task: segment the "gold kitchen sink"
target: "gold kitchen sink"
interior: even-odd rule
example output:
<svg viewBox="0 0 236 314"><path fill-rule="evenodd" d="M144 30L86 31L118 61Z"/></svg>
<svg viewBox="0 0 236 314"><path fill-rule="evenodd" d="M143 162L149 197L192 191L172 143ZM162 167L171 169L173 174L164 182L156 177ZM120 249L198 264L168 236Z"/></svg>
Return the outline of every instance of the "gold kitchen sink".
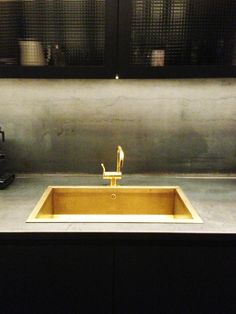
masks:
<svg viewBox="0 0 236 314"><path fill-rule="evenodd" d="M155 223L159 222L168 223L202 223L201 219L187 198L178 186L170 186L164 187L156 186L150 187L118 186L114 187L84 186L49 186L44 193L26 222L122 222Z"/></svg>

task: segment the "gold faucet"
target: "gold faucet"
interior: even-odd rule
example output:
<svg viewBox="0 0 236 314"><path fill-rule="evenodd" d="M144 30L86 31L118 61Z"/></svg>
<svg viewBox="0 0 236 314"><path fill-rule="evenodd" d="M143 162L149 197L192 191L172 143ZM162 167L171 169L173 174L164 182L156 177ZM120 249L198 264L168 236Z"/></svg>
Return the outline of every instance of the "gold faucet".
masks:
<svg viewBox="0 0 236 314"><path fill-rule="evenodd" d="M121 169L123 167L124 161L124 154L123 150L121 146L118 146L117 149L117 164L116 171L112 172L109 172L105 170L105 167L103 163L101 163L101 165L103 169L103 179L111 180L110 181L110 186L117 186L117 180L119 180L122 178L122 174Z"/></svg>

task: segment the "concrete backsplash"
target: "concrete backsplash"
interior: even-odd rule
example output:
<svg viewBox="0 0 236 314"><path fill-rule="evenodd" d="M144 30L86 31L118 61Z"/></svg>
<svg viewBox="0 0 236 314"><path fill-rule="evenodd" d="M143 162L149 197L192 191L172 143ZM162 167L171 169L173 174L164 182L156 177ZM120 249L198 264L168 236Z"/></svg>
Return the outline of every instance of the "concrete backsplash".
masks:
<svg viewBox="0 0 236 314"><path fill-rule="evenodd" d="M124 173L161 172L236 172L236 79L172 80L24 80L2 79L0 83L0 121L5 127L7 141L5 147L10 166L17 172L70 172L101 173L101 164L102 160L110 171L115 167L116 149L117 144L122 145L126 157L124 169Z"/></svg>

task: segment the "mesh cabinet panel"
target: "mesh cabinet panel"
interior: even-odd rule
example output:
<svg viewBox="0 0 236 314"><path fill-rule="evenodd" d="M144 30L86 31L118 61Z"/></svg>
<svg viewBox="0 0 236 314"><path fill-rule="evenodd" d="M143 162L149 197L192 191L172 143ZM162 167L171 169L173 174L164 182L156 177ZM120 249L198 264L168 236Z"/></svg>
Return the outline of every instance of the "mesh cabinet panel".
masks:
<svg viewBox="0 0 236 314"><path fill-rule="evenodd" d="M17 64L26 65L47 65L62 66L67 65L100 66L104 65L105 38L105 0L35 0L9 1L0 1L0 25L1 23L0 36L1 45L0 52L0 58L12 57L10 52L14 51L14 57Z"/></svg>
<svg viewBox="0 0 236 314"><path fill-rule="evenodd" d="M144 66L148 67L153 66L176 65L200 65L235 64L236 40L236 0L131 0L132 4L131 31L130 51L129 60L130 64L136 66Z"/></svg>
<svg viewBox="0 0 236 314"><path fill-rule="evenodd" d="M13 1L0 1L0 65L5 64L11 65L17 63L18 59L18 44L16 39L19 35L18 29L19 23L19 2Z"/></svg>

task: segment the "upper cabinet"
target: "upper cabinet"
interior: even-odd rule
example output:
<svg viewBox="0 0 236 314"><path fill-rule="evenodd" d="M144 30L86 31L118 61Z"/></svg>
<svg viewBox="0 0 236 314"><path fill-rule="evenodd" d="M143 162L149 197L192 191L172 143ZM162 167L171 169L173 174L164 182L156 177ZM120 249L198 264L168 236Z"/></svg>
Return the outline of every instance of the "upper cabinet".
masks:
<svg viewBox="0 0 236 314"><path fill-rule="evenodd" d="M119 39L119 67L120 77L199 77L222 76L235 76L236 72L235 68L236 62L236 0L120 0Z"/></svg>
<svg viewBox="0 0 236 314"><path fill-rule="evenodd" d="M101 0L0 0L0 77L7 77L114 77L116 60L117 46L117 1Z"/></svg>
<svg viewBox="0 0 236 314"><path fill-rule="evenodd" d="M0 0L0 77L12 77L67 78L71 77L92 78L114 78L118 76L122 78L189 77L231 77L236 76L236 0L230 0Z"/></svg>

